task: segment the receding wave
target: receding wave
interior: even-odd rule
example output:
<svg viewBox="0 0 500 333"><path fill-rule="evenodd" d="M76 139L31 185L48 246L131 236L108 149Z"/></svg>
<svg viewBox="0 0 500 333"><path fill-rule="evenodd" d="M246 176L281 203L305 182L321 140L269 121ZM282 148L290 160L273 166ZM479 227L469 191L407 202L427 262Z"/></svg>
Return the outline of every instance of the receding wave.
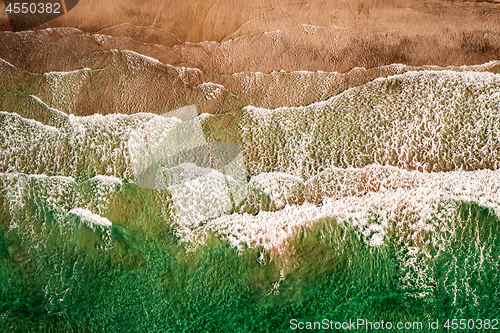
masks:
<svg viewBox="0 0 500 333"><path fill-rule="evenodd" d="M436 72L423 71L404 74L376 80L357 88L352 88L326 101L304 107L269 110L246 106L241 124L245 154L251 174L280 171L300 176L309 177L328 167L361 167L374 163L390 165L409 170L434 171L497 169L499 165L500 148L499 141L500 127L499 122L500 78L497 74L468 72L462 73L448 71Z"/></svg>

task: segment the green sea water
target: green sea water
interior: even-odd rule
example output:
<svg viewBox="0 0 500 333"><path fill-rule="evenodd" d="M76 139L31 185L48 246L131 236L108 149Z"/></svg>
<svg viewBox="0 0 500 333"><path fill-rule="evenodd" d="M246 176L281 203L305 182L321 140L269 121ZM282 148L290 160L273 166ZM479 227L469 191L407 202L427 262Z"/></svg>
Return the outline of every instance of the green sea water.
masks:
<svg viewBox="0 0 500 333"><path fill-rule="evenodd" d="M423 329L391 330L401 332L427 332L429 323L439 321L437 332L453 331L444 326L448 319L500 320L500 173L496 171L499 159L498 151L500 80L496 74L411 74L375 81L310 107L269 110L245 108L233 126L243 152L249 177L249 195L242 204L200 222L179 221L175 199L166 188L148 189L137 185L129 146L131 133L144 133L159 137L173 122L149 113L83 117L68 116L33 99L38 111L20 114L0 113L0 331L10 332L292 332L292 322L357 321L404 323L423 322ZM216 135L208 131L218 119L209 117L201 122L208 138ZM377 330L361 327L356 331L369 332ZM474 328L461 331L487 331Z"/></svg>

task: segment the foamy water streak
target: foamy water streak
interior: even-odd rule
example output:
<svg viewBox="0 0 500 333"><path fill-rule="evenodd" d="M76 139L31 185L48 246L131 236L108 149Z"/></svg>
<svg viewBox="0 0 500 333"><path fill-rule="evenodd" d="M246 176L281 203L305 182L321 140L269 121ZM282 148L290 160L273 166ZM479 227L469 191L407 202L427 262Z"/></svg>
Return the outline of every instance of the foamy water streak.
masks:
<svg viewBox="0 0 500 333"><path fill-rule="evenodd" d="M164 170L165 176L169 184L167 189L171 194L175 209L176 222L181 225L194 226L205 220L216 217L231 210L233 204L231 200L230 189L223 174L211 168L202 168L190 163L183 163L176 166Z"/></svg>
<svg viewBox="0 0 500 333"><path fill-rule="evenodd" d="M249 183L249 194L245 203L241 210L248 212L271 211L281 210L287 205L299 204L304 202L304 197L305 185L301 178L283 173L272 172L270 173L262 173L256 176L252 177Z"/></svg>
<svg viewBox="0 0 500 333"><path fill-rule="evenodd" d="M439 227L435 224L447 215L439 211L443 207L454 207L457 202L473 202L492 209L496 215L500 214L500 171L482 170L471 172L462 171L433 173L409 172L391 167L391 171L399 171L399 177L389 174L384 177L382 171L379 181L386 184L375 192L370 191L357 195L336 196L339 192L331 192L331 198L325 198L321 205L306 203L299 205L287 205L281 210L273 212L261 211L255 215L245 213L225 215L210 222L208 227L224 235L236 246L241 243L252 247L261 246L269 250L276 249L286 250L287 240L298 226L311 224L324 217L333 217L341 221L346 221L361 228L362 233L366 235L366 244L381 245L384 241L384 236L390 226L389 221L400 220L407 228L409 224L419 227L414 231ZM401 186L405 178L419 179L413 186ZM375 168L384 171L385 167L373 165L367 168L371 173ZM284 176L269 174L266 178L277 177L277 181ZM352 193L357 190L359 184L351 184ZM289 195L285 193L280 200L286 199ZM450 213L451 219L457 213ZM367 172L360 168L359 173ZM250 182L251 190L254 180Z"/></svg>
<svg viewBox="0 0 500 333"><path fill-rule="evenodd" d="M31 119L25 119L14 113L0 112L0 142L4 148L0 151L0 172L16 172L28 174L40 174L79 177L86 175L105 175L128 179L132 178L133 174L128 153L128 141L133 130L154 133L156 129L147 127L153 124L161 124L164 119L159 116L148 114L121 115L117 114L103 116L99 115L84 117L58 115L64 118L53 127ZM149 121L157 117L156 123Z"/></svg>
<svg viewBox="0 0 500 333"><path fill-rule="evenodd" d="M268 110L252 107L245 107L241 127L243 131L244 154L249 172L254 175L264 172L284 172L306 178L313 176L326 167L361 167L373 163L396 166L401 168L431 171L472 170L488 168L497 169L500 165L500 75L487 73L440 71L414 72L378 79L359 87L350 89L324 102L320 102L303 107Z"/></svg>
<svg viewBox="0 0 500 333"><path fill-rule="evenodd" d="M74 112L76 103L82 87L85 81L89 78L91 70L87 68L68 72L51 72L43 74L43 77L48 84L50 100L48 102L52 107L68 114Z"/></svg>
<svg viewBox="0 0 500 333"><path fill-rule="evenodd" d="M111 199L121 190L123 183L119 178L100 175L78 183L73 177L34 175L30 175L18 173L0 173L1 192L4 203L3 209L8 210L11 219L10 230L15 225L26 222L27 217L25 215L31 211L29 208L34 197L35 202L45 203L53 207L79 215L84 216L79 213L87 211L93 214L88 216L87 222L95 220L97 225L110 226L110 221L104 222L104 220L94 219L94 217L104 213L108 208Z"/></svg>

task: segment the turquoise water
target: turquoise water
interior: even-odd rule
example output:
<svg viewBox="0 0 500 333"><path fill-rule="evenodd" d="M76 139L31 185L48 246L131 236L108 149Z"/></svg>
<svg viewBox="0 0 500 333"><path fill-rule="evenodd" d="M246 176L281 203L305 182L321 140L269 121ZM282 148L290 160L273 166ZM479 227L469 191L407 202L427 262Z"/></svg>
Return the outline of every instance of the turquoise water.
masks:
<svg viewBox="0 0 500 333"><path fill-rule="evenodd" d="M175 199L167 188L148 189L137 185L130 138L138 133L149 133L148 143L162 137L177 122L149 113L82 117L68 116L35 100L41 111L16 114L8 111L0 113L0 330L10 332L291 332L291 322L320 322L324 319L340 322L363 319L374 322L431 322L440 321L438 332L450 331L444 327L447 319L500 319L500 180L498 151L500 82L499 75L480 73L425 72L380 79L347 91L327 101L306 107L269 110L246 107L239 119L243 155L248 174L248 196L239 206L232 195L233 207L202 221L179 220ZM205 130L210 127L211 116L201 121ZM357 331L374 331L360 327Z"/></svg>

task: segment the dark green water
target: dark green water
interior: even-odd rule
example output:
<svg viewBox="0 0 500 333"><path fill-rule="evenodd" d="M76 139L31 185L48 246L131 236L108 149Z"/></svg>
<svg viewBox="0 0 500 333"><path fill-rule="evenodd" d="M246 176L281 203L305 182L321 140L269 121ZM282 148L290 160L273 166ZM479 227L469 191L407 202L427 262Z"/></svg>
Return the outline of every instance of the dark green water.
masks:
<svg viewBox="0 0 500 333"><path fill-rule="evenodd" d="M407 275L415 277L414 267L405 267L406 231L399 228L397 218L390 222L388 235L382 246L368 246L359 231L332 218L321 219L311 227L298 228L290 241L291 250L281 257L262 248L237 250L215 235L209 234L202 245L190 252L181 244L175 232L161 216L161 208L155 190L145 190L126 182L110 200L102 215L114 222L112 227L88 224L80 217L41 197L33 185L25 198L30 209L15 213L20 225L14 228L6 221L13 221L7 209L2 210L1 265L1 324L5 331L24 332L155 332L244 332L289 331L290 320L317 321L327 318L337 321L362 318L374 321L444 321L449 318L499 318L499 289L500 221L492 210L471 202L456 202L451 204L456 214L440 221L445 229L456 230L456 235L439 230L422 233L412 246L429 247L430 258L415 257L426 269L420 279L401 280ZM286 278L273 288L283 268L287 270ZM433 245L425 240L443 237L446 242ZM80 185L81 192L87 187L91 195L93 183ZM3 201L5 207L6 196L4 190Z"/></svg>

